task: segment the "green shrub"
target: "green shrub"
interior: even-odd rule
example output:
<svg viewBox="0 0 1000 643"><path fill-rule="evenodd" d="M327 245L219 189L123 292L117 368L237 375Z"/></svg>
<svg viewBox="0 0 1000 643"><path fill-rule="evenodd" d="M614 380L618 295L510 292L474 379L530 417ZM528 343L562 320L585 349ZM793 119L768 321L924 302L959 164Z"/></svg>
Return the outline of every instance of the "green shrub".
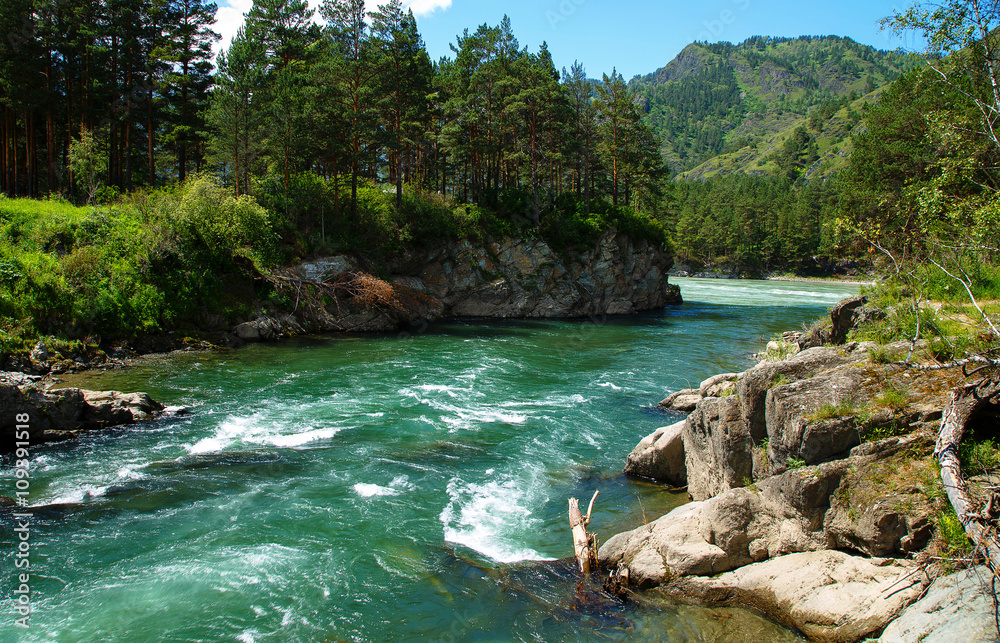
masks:
<svg viewBox="0 0 1000 643"><path fill-rule="evenodd" d="M874 401L877 405L890 409L893 413L897 414L906 408L909 402L909 393L905 390L893 386L889 386L877 395Z"/></svg>
<svg viewBox="0 0 1000 643"><path fill-rule="evenodd" d="M949 505L949 511L938 513L937 526L945 548L944 555L950 557L963 557L971 551L971 544L961 522Z"/></svg>
<svg viewBox="0 0 1000 643"><path fill-rule="evenodd" d="M809 419L818 421L856 415L858 411L853 403L849 401L844 401L837 404L824 404L819 409L809 416Z"/></svg>
<svg viewBox="0 0 1000 643"><path fill-rule="evenodd" d="M959 448L959 457L963 473L967 476L974 476L994 470L1000 465L1000 449L994 439L977 442L967 438L961 444Z"/></svg>

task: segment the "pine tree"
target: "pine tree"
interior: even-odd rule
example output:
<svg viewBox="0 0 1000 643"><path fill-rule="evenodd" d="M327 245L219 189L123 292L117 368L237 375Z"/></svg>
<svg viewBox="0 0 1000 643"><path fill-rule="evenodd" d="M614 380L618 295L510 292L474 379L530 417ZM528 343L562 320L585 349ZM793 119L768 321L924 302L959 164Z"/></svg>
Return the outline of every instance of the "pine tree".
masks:
<svg viewBox="0 0 1000 643"><path fill-rule="evenodd" d="M199 170L203 159L204 133L204 115L208 105L208 94L213 82L212 46L221 36L212 30L217 6L204 0L169 0L166 10L167 31L164 47L156 53L160 58L173 65L164 78L164 91L169 107L169 127L167 138L176 151L179 181L186 179L190 156Z"/></svg>
<svg viewBox="0 0 1000 643"><path fill-rule="evenodd" d="M231 173L237 195L244 194L248 191L250 173L260 152L260 134L265 118L265 108L261 104L266 75L265 51L261 43L248 39L242 28L233 40L229 49L220 53L218 59L219 69L216 79L217 84L212 93L208 120L214 129L212 148L216 160L227 167L231 164Z"/></svg>
<svg viewBox="0 0 1000 643"><path fill-rule="evenodd" d="M402 188L406 172L415 146L422 135L422 116L429 108L427 97L430 91L433 70L416 25L412 12L403 13L400 0L391 0L372 15L380 84L381 110L385 126L390 178L396 187L396 210L402 209Z"/></svg>
<svg viewBox="0 0 1000 643"><path fill-rule="evenodd" d="M373 45L364 7L364 0L324 0L320 12L328 22L327 33L332 42L330 68L345 102L343 106L348 119L346 135L351 176L351 209L352 219L356 220L358 181L363 165L368 162L374 151L373 133L376 129L374 114L368 107L373 101L376 88L377 67L374 58Z"/></svg>

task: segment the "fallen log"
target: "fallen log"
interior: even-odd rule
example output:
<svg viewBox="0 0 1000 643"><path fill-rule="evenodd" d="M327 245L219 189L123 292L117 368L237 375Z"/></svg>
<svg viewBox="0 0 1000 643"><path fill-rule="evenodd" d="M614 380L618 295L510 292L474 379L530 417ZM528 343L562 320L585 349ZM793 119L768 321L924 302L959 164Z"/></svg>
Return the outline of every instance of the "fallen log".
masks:
<svg viewBox="0 0 1000 643"><path fill-rule="evenodd" d="M963 474L959 457L959 448L969 421L982 405L993 403L991 399L1000 394L1000 386L981 383L959 388L954 390L943 413L941 427L934 454L940 465L942 482L949 500L977 552L981 553L992 574L991 585L994 601L997 631L1000 635L1000 611L998 607L996 590L1000 574L1000 546L997 539L995 513L996 495L992 496L982 512L975 512Z"/></svg>
<svg viewBox="0 0 1000 643"><path fill-rule="evenodd" d="M575 498L569 498L569 518L574 544L574 552L578 565L579 571L584 574L588 574L593 570L597 570L597 537L588 533L586 528L590 521L593 507L599 491L595 491L589 505L587 515L583 516L579 508L579 501Z"/></svg>

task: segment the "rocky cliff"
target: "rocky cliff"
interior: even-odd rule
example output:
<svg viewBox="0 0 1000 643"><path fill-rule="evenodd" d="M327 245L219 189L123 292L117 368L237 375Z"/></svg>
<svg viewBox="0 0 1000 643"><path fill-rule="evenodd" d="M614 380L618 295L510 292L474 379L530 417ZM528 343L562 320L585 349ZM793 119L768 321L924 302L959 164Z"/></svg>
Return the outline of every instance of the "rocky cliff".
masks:
<svg viewBox="0 0 1000 643"><path fill-rule="evenodd" d="M611 228L592 249L560 254L542 240L509 238L476 243L466 240L410 250L387 267L392 276L385 280L373 278L356 259L344 255L302 263L293 269L297 286L323 284L328 296L325 302L293 315L264 315L233 329L243 340L258 341L306 331L391 331L417 322L448 318L577 318L606 315L621 315L658 309L681 301L679 288L667 283L672 256L662 248L633 240Z"/></svg>

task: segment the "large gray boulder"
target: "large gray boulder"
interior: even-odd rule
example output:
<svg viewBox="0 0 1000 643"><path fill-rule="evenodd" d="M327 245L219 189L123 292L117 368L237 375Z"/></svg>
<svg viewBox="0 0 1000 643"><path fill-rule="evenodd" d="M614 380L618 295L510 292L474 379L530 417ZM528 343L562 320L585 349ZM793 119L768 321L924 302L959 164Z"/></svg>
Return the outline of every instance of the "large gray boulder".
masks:
<svg viewBox="0 0 1000 643"><path fill-rule="evenodd" d="M624 472L629 475L648 478L679 487L685 486L687 482L683 436L685 422L681 421L670 426L658 429L640 442L627 459Z"/></svg>
<svg viewBox="0 0 1000 643"><path fill-rule="evenodd" d="M631 531L616 535L603 544L599 551L599 561L602 567L613 569L621 565L629 570L630 585L640 588L650 588L661 584L673 577L694 574L713 574L732 569L734 565L730 555L719 546L708 543L701 535L701 524L703 503L691 503L676 509L654 522Z"/></svg>
<svg viewBox="0 0 1000 643"><path fill-rule="evenodd" d="M72 438L77 432L136 423L152 419L161 413L164 407L144 393L99 392L73 388L46 390L36 381L8 374L0 374L0 407L5 411L0 418L0 453L13 450L17 431L16 415L25 414L30 418L27 423L30 442L34 445Z"/></svg>
<svg viewBox="0 0 1000 643"><path fill-rule="evenodd" d="M771 388L765 395L765 417L771 465L774 470L783 470L787 461L792 458L812 464L844 454L860 443L860 436L853 417L835 418L815 418L815 414L825 406L853 406L859 399L866 376L861 370L849 367L832 369L814 377Z"/></svg>
<svg viewBox="0 0 1000 643"><path fill-rule="evenodd" d="M925 586L922 574L913 574L915 563L855 557L839 551L816 551L789 555L739 569L713 578L687 577L672 583L667 590L685 599L713 605L740 605L758 609L774 619L798 630L814 641L826 643L852 643L884 628L921 594Z"/></svg>
<svg viewBox="0 0 1000 643"><path fill-rule="evenodd" d="M831 311L830 343L837 345L844 344L848 334L855 326L861 311L867 302L866 298L861 296L841 300Z"/></svg>
<svg viewBox="0 0 1000 643"><path fill-rule="evenodd" d="M678 412L689 413L694 410L697 405L703 398L698 389L682 389L671 394L658 404L661 408Z"/></svg>
<svg viewBox="0 0 1000 643"><path fill-rule="evenodd" d="M662 249L643 241L636 242L612 229L606 232L594 247L572 254L558 253L541 240L505 238L478 245L466 240L408 251L392 268L395 274L420 282L420 290L442 302L444 316L509 318L580 317L626 314L660 308L680 301L679 289L669 284L667 273L672 264L672 257Z"/></svg>
<svg viewBox="0 0 1000 643"><path fill-rule="evenodd" d="M705 398L697 406L684 425L684 446L689 493L694 500L703 500L718 495L730 489L744 485L753 478L752 438L741 415L740 399L736 395L723 398Z"/></svg>
<svg viewBox="0 0 1000 643"><path fill-rule="evenodd" d="M999 639L994 617L994 606L990 585L992 574L986 567L978 567L937 579L932 583L924 597L910 606L884 630L878 643L952 643L958 641L965 643L994 643Z"/></svg>
<svg viewBox="0 0 1000 643"><path fill-rule="evenodd" d="M86 422L92 426L99 427L124 425L153 419L158 414L164 410L164 406L154 400L147 394L142 392L128 393L113 391L93 391L80 389L76 392L82 395L86 406L84 413ZM72 394L76 389L66 389Z"/></svg>
<svg viewBox="0 0 1000 643"><path fill-rule="evenodd" d="M785 384L813 376L830 369L847 363L851 360L835 347L817 347L805 350L786 360L775 362L763 362L745 372L737 384L737 392L742 402L742 415L754 440L759 443L767 436L766 415L766 398L768 391L778 383Z"/></svg>

